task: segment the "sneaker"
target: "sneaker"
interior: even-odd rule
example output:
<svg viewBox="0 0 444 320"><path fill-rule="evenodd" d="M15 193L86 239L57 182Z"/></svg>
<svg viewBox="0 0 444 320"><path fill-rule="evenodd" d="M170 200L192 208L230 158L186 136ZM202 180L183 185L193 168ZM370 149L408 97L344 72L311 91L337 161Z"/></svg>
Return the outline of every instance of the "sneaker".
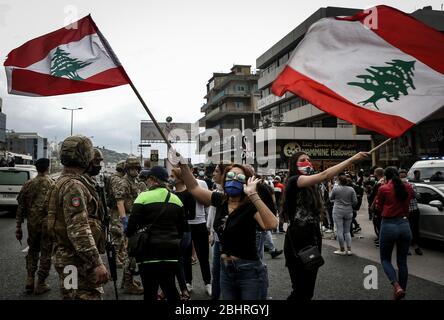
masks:
<svg viewBox="0 0 444 320"><path fill-rule="evenodd" d="M412 254L410 250L409 250L407 254L409 256L413 255Z"/></svg>
<svg viewBox="0 0 444 320"><path fill-rule="evenodd" d="M34 290L34 294L36 295L40 295L45 293L51 290L48 284L43 281L38 281L37 285Z"/></svg>
<svg viewBox="0 0 444 320"><path fill-rule="evenodd" d="M275 249L275 250L270 252L270 254L272 258L273 259L282 254L283 252L283 250L279 250Z"/></svg>
<svg viewBox="0 0 444 320"><path fill-rule="evenodd" d="M422 252L421 247L420 249L419 247L415 249L415 253L418 255L423 255L423 250Z"/></svg>
<svg viewBox="0 0 444 320"><path fill-rule="evenodd" d="M348 256L352 256L353 254L351 250L347 250L346 253Z"/></svg>
<svg viewBox="0 0 444 320"><path fill-rule="evenodd" d="M400 300L404 298L406 294L405 292L406 291L402 289L398 283L395 283L394 286L394 300Z"/></svg>
<svg viewBox="0 0 444 320"><path fill-rule="evenodd" d="M333 252L335 253L334 254L345 256L346 254L346 252L345 251L337 250Z"/></svg>
<svg viewBox="0 0 444 320"><path fill-rule="evenodd" d="M353 231L356 233L360 232L362 229L360 227L356 227Z"/></svg>
<svg viewBox="0 0 444 320"><path fill-rule="evenodd" d="M205 286L205 290L209 297L210 296L211 298L212 294L212 285L210 284L206 284Z"/></svg>
<svg viewBox="0 0 444 320"><path fill-rule="evenodd" d="M198 260L197 258L192 257L192 265L197 264Z"/></svg>
<svg viewBox="0 0 444 320"><path fill-rule="evenodd" d="M188 283L186 283L186 285L188 292L190 292L194 289L193 288L192 284Z"/></svg>
<svg viewBox="0 0 444 320"><path fill-rule="evenodd" d="M327 229L323 232L326 233L328 234L334 232L330 229Z"/></svg>

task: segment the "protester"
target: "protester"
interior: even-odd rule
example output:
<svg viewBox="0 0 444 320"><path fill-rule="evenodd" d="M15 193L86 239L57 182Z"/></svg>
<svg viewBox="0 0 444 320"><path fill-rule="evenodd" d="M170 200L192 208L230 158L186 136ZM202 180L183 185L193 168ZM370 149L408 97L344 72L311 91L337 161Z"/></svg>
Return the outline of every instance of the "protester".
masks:
<svg viewBox="0 0 444 320"><path fill-rule="evenodd" d="M258 195L257 186L259 179L254 178L249 169L244 166L235 164L226 168L223 178L225 194L210 191L200 187L187 166L185 160L177 155L174 149L170 154L173 163L180 163L183 179L188 189L198 201L206 205L212 205L216 207L216 215L214 226L219 238L221 246L221 295L224 300L258 300L264 298L264 288L268 282L265 268L258 256L256 246L256 225L259 224L264 229L273 229L277 227L278 221L274 215Z"/></svg>
<svg viewBox="0 0 444 320"><path fill-rule="evenodd" d="M283 209L285 218L290 223L286 233L285 240L284 250L286 261L286 265L289 271L293 290L288 298L290 300L308 300L312 299L318 270L306 270L301 260L295 256L295 253L309 245L317 245L320 252L322 241L319 225L320 216L323 209L322 199L317 184L330 179L351 165L368 157L368 153L361 152L346 160L317 174L312 174L314 170L309 157L306 153L300 151L293 154L289 162L289 178L287 182L287 187L284 195L285 199Z"/></svg>
<svg viewBox="0 0 444 320"><path fill-rule="evenodd" d="M420 183L424 182L423 178L422 180L421 177L421 171L419 170L414 170L414 176L413 180L410 181Z"/></svg>
<svg viewBox="0 0 444 320"><path fill-rule="evenodd" d="M409 213L408 217L411 230L412 234L412 240L411 245L413 246L414 250L417 255L423 255L423 251L419 246L419 229L420 213L417 200L418 195L415 185L408 182L407 179L407 170L400 170L399 175L400 179L405 183L409 184L412 188L414 192L414 196L411 200L409 206ZM411 254L409 250L409 255Z"/></svg>
<svg viewBox="0 0 444 320"><path fill-rule="evenodd" d="M378 192L379 188L385 183L384 176L384 169L379 167L374 170L376 182L372 189L369 197L368 198L368 204L370 208L376 238L374 241L376 247L379 247L379 237L381 221L381 212L374 205L374 201Z"/></svg>
<svg viewBox="0 0 444 320"><path fill-rule="evenodd" d="M211 300L219 300L220 296L220 254L221 256L220 247L220 242L216 232L213 227L215 217L216 213L216 207L210 206L208 210L207 228L209 232L210 236L210 243L212 243L213 256L212 257L212 293ZM223 174L227 164L219 163L215 168L213 172L213 180L216 187L215 191L223 193Z"/></svg>
<svg viewBox="0 0 444 320"><path fill-rule="evenodd" d="M155 166L148 171L146 182L148 190L139 194L134 203L127 227L126 234L129 238L133 236L144 228L151 224L149 242L146 247L144 257L138 263L144 291L144 300L157 300L158 287L160 286L167 300L172 301L179 300L179 294L176 287L175 282L180 254L180 242L183 236L183 232L185 228L183 205L179 198L175 195L170 193L166 186L168 179L168 173L163 167Z"/></svg>
<svg viewBox="0 0 444 320"><path fill-rule="evenodd" d="M352 255L351 248L351 237L350 230L353 217L353 206L356 206L358 200L354 189L348 185L348 181L346 175L339 175L339 185L334 187L330 195L330 200L334 202L333 209L333 217L337 230L337 236L340 249L333 252L336 254L341 255ZM345 251L344 241L347 247L347 251Z"/></svg>
<svg viewBox="0 0 444 320"><path fill-rule="evenodd" d="M409 209L409 204L414 195L412 187L408 184L401 181L399 177L398 172L395 167L387 167L384 172L386 183L379 188L375 201L375 205L381 212L382 219L380 233L380 256L382 266L394 289L394 299L398 300L405 297L408 277L407 256L412 236L408 219ZM397 250L397 255L398 277L391 261L393 248L396 244Z"/></svg>

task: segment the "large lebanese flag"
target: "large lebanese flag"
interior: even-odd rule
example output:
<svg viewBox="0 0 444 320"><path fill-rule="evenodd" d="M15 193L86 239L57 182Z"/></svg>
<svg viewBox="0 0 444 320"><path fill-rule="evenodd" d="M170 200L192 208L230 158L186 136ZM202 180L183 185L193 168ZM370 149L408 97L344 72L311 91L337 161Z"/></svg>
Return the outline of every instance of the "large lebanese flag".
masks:
<svg viewBox="0 0 444 320"><path fill-rule="evenodd" d="M103 89L127 84L131 81L107 42L96 26L90 15L68 26L29 41L10 52L4 64L8 83L8 92L12 94L32 96L48 96L82 92Z"/></svg>
<svg viewBox="0 0 444 320"><path fill-rule="evenodd" d="M272 92L279 96L289 91L305 99L323 111L361 127L369 129L393 138L401 136L405 131L444 106L444 35L402 12L387 6L379 6L347 18L324 18L313 24L295 50L287 65L272 85ZM376 28L368 28L365 24L371 18Z"/></svg>

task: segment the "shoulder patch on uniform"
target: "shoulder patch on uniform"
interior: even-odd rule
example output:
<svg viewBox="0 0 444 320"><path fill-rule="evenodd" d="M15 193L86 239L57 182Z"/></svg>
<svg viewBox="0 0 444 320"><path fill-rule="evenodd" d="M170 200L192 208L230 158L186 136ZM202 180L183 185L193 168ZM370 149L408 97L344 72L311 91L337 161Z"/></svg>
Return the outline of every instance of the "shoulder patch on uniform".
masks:
<svg viewBox="0 0 444 320"><path fill-rule="evenodd" d="M81 200L79 196L74 196L73 198L72 196L71 203L73 207L79 207L81 204Z"/></svg>

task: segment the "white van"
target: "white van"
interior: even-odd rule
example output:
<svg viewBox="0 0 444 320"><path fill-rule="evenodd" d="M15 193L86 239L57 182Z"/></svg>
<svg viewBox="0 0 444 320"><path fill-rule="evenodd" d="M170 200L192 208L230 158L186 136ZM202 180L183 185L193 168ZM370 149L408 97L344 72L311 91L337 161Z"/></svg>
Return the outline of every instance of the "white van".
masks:
<svg viewBox="0 0 444 320"><path fill-rule="evenodd" d="M414 171L419 170L421 174L420 173L420 178L425 181L423 182L428 182L430 181L430 177L436 173L436 172L440 171L444 173L444 160L422 160L414 163L412 167L410 169L408 173L408 179L413 181L414 177Z"/></svg>
<svg viewBox="0 0 444 320"><path fill-rule="evenodd" d="M5 210L10 211L14 211L18 205L17 201L17 197L24 183L29 180L37 176L37 171L34 165L16 165L13 167L0 167L0 211Z"/></svg>

